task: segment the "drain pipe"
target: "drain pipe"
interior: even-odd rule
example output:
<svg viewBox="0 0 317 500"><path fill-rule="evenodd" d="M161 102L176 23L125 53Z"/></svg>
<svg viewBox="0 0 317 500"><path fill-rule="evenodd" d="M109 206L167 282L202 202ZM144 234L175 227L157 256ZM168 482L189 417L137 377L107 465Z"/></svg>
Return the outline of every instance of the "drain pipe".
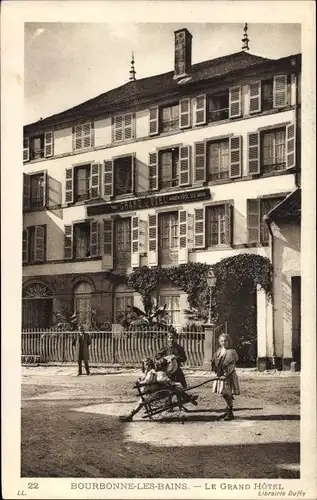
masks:
<svg viewBox="0 0 317 500"><path fill-rule="evenodd" d="M273 361L272 359L274 370L276 367L276 355L275 334L275 324L274 303L274 290L272 285L272 292L271 296L272 304L272 318L273 322L272 341L272 353ZM273 270L273 280L274 278L274 269L273 265L274 247L274 237L271 225L272 223L272 219L268 216L270 215L264 215L263 219L267 225L270 236L271 245L270 246L270 258Z"/></svg>

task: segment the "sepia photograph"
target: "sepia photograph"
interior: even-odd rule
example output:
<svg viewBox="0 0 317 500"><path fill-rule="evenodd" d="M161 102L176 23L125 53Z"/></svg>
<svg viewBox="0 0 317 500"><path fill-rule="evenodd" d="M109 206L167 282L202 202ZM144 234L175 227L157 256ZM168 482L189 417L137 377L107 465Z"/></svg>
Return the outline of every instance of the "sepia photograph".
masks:
<svg viewBox="0 0 317 500"><path fill-rule="evenodd" d="M308 367L302 349L313 332L303 331L303 273L302 178L303 164L302 101L305 90L302 73L303 29L301 22L269 22L247 16L240 22L214 22L211 15L194 22L173 16L171 21L121 22L101 17L95 21L29 20L23 21L23 101L19 174L21 179L19 290L16 313L20 310L17 356L21 371L19 416L20 440L19 474L25 486L16 495L41 498L41 479L68 480L64 498L146 498L200 498L274 496L278 498L308 497L296 481L307 480L303 466L303 385L308 383L301 373ZM293 480L291 489L284 486L283 480ZM58 498L46 488L46 498ZM201 479L193 486L187 481Z"/></svg>

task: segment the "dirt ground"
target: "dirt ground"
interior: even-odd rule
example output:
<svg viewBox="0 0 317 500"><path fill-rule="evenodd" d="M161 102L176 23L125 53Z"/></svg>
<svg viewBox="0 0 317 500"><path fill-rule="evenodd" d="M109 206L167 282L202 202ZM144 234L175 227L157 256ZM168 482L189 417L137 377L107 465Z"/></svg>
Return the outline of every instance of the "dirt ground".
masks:
<svg viewBox="0 0 317 500"><path fill-rule="evenodd" d="M300 418L299 403L300 379L299 374L283 373L258 373L251 370L239 371L241 391L235 402L235 421L222 423L218 418L224 407L222 398L212 393L210 383L192 391L199 395L198 404L193 413L185 414L185 421L151 422L142 418L142 413L131 423L119 422L118 416L126 413L134 406L137 397L133 385L139 374L138 370L123 371L92 368L92 376L76 377L76 366L50 367L24 367L22 373L22 455L21 474L25 477L58 477L195 478L263 478L298 477L300 460L299 431ZM203 372L188 372L185 375L190 386L207 380L210 374Z"/></svg>

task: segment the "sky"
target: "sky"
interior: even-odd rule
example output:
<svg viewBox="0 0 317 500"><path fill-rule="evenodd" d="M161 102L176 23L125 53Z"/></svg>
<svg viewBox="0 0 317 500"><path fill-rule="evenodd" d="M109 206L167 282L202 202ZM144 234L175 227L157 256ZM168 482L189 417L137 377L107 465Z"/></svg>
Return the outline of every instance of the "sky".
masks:
<svg viewBox="0 0 317 500"><path fill-rule="evenodd" d="M181 28L187 28L193 36L192 45L192 64L240 51L243 32L243 24L197 23L193 24L157 23L128 24L118 23L25 23L24 55L24 125L67 109L127 82L129 78L132 50L135 54L135 66L137 79L174 70L174 31ZM250 39L250 53L274 59L301 52L301 39L300 24L248 24L248 35Z"/></svg>

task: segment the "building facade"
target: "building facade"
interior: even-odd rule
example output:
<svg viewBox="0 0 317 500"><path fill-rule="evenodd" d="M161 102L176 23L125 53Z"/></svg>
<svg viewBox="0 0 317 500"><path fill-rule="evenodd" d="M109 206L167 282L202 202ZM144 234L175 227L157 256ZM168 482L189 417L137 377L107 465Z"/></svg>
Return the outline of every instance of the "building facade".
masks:
<svg viewBox="0 0 317 500"><path fill-rule="evenodd" d="M191 60L192 35L185 29L175 32L174 71L136 81L133 67L130 82L75 107L24 127L23 162L23 322L23 327L49 327L55 312L64 308L79 311L83 319L88 308L94 309L98 323L118 322L129 304L140 306L140 296L125 286L124 274L140 266L169 266L192 262L213 263L238 253L254 253L272 258L269 227L262 218L295 189L299 165L300 125L300 90L301 58L299 54L276 60L266 59L243 51L195 64ZM163 283L157 291L158 302L166 304L174 325L184 324L187 301L185 292ZM257 302L257 325L261 356L270 356L270 338L273 334L272 312L260 290Z"/></svg>

